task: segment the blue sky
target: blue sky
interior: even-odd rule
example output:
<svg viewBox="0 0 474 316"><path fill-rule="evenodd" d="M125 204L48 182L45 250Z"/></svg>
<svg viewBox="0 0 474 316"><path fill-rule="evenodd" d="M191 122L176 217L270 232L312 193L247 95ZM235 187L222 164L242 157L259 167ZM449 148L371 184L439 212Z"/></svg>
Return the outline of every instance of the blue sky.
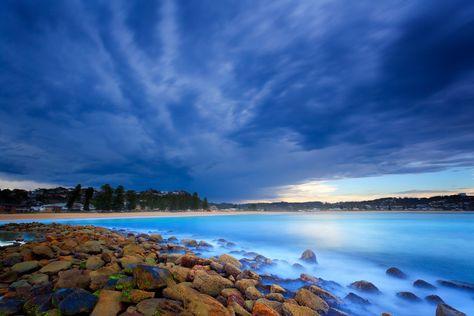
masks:
<svg viewBox="0 0 474 316"><path fill-rule="evenodd" d="M293 200L312 199L334 200L409 194L427 195L443 192L472 191L474 183L474 2L467 1L258 1L31 1L0 1L0 185L4 187L28 187L83 184L96 186L106 183L138 189L155 188L197 191L215 201Z"/></svg>

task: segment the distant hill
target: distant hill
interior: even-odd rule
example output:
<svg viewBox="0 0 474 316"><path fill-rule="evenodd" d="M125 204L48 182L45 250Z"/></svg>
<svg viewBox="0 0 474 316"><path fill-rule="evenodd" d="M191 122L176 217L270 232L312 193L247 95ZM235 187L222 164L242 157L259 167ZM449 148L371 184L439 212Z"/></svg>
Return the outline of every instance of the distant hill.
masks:
<svg viewBox="0 0 474 316"><path fill-rule="evenodd" d="M437 196L426 198L412 198L408 197L404 198L390 197L364 201L344 202L329 203L317 201L307 202L284 202L262 203L253 203L239 204L223 203L211 204L220 209L252 210L273 211L297 211L320 210L427 210L465 210L474 211L474 196L462 194L443 196Z"/></svg>

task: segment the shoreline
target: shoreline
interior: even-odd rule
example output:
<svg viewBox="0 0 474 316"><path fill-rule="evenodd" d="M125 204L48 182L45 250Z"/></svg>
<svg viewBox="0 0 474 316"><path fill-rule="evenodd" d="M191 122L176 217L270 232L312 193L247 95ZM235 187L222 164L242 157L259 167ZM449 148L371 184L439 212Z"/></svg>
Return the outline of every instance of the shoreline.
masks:
<svg viewBox="0 0 474 316"><path fill-rule="evenodd" d="M325 214L329 213L333 214L358 213L378 213L383 214L392 213L437 214L442 213L459 214L474 213L474 211L463 210L461 211L437 210L429 211L391 210L393 211L386 210L382 211L376 210L359 210L355 211L343 210L322 210L320 211L178 211L174 212L158 211L128 212L109 212L105 213L99 212L89 212L53 213L22 213L0 214L0 222L16 220L56 220L92 219L147 218L187 217L222 216L249 215L308 215Z"/></svg>

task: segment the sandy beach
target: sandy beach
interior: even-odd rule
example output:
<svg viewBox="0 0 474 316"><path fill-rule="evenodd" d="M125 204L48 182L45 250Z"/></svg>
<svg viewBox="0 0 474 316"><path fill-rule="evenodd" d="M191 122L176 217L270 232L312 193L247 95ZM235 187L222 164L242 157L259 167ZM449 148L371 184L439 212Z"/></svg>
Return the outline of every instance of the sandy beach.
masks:
<svg viewBox="0 0 474 316"><path fill-rule="evenodd" d="M132 218L155 217L178 217L201 216L232 215L264 214L290 214L290 212L274 212L252 211L207 211L209 212L200 211L164 212L156 211L158 212L121 212L99 213L95 212L87 213L80 212L74 213L35 213L13 214L0 214L0 221L23 220L33 220L66 219L104 218Z"/></svg>

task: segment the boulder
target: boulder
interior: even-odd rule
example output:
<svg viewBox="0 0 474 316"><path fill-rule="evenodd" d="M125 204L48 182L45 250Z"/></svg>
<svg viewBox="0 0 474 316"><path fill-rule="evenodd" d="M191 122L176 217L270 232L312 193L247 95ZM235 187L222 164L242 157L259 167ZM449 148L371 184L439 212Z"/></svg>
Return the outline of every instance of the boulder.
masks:
<svg viewBox="0 0 474 316"><path fill-rule="evenodd" d="M141 257L136 256L132 255L126 255L119 259L120 265L121 265L123 269L131 269L135 268L138 264L143 263L143 258Z"/></svg>
<svg viewBox="0 0 474 316"><path fill-rule="evenodd" d="M70 315L87 314L91 313L95 306L97 301L97 297L89 292L82 289L72 289L72 291L67 295L59 302L58 307L62 315L68 316Z"/></svg>
<svg viewBox="0 0 474 316"><path fill-rule="evenodd" d="M123 249L123 256L139 256L143 257L145 253L145 251L140 245L134 244L127 244Z"/></svg>
<svg viewBox="0 0 474 316"><path fill-rule="evenodd" d="M176 260L176 263L184 267L191 268L192 268L196 265L208 265L210 262L210 260L198 257L194 255L186 254L187 255L183 255Z"/></svg>
<svg viewBox="0 0 474 316"><path fill-rule="evenodd" d="M86 269L91 270L96 270L104 266L105 262L98 256L92 256L88 258L86 262Z"/></svg>
<svg viewBox="0 0 474 316"><path fill-rule="evenodd" d="M445 303L442 299L442 298L437 295L432 294L425 297L425 300L430 303L436 305L441 303Z"/></svg>
<svg viewBox="0 0 474 316"><path fill-rule="evenodd" d="M165 287L170 286L175 284L172 274L166 269L160 268L156 266L147 265L139 264L133 270L133 276L138 288L142 290L157 290Z"/></svg>
<svg viewBox="0 0 474 316"><path fill-rule="evenodd" d="M10 253L12 254L8 254L2 261L3 265L6 266L12 266L23 261L23 256L19 253Z"/></svg>
<svg viewBox="0 0 474 316"><path fill-rule="evenodd" d="M60 261L56 261L52 262L40 269L41 274L42 273L51 274L56 274L60 271L69 269L70 268L72 264L71 261L61 260Z"/></svg>
<svg viewBox="0 0 474 316"><path fill-rule="evenodd" d="M147 299L154 298L155 294L155 292L151 292L137 289L133 289L129 291L124 291L122 294L122 300L136 304L142 301Z"/></svg>
<svg viewBox="0 0 474 316"><path fill-rule="evenodd" d="M173 300L162 298L149 298L151 299L146 299L137 304L137 310L141 315L148 316L154 316L158 315L163 316L168 316L181 315L183 312L183 306L180 302Z"/></svg>
<svg viewBox="0 0 474 316"><path fill-rule="evenodd" d="M246 288L245 293L245 297L248 299L252 300L256 300L263 297L263 294L254 286L250 286Z"/></svg>
<svg viewBox="0 0 474 316"><path fill-rule="evenodd" d="M284 302L285 300L284 296L280 293L269 293L265 295L265 298L269 300L281 302Z"/></svg>
<svg viewBox="0 0 474 316"><path fill-rule="evenodd" d="M356 294L352 292L350 292L347 296L346 294L345 300L355 304L364 305L370 305L370 303L367 299L363 298Z"/></svg>
<svg viewBox="0 0 474 316"><path fill-rule="evenodd" d="M317 263L317 259L315 254L312 250L308 249L304 251L301 256L300 259L301 260L308 263L315 264Z"/></svg>
<svg viewBox="0 0 474 316"><path fill-rule="evenodd" d="M294 298L300 305L309 307L310 308L320 313L324 314L328 312L329 308L328 304L322 299L307 289L303 288L301 288L301 289L297 291L295 296Z"/></svg>
<svg viewBox="0 0 474 316"><path fill-rule="evenodd" d="M90 276L89 271L85 270L80 270L74 267L73 269L62 271L58 273L59 278L55 286L57 288L81 288L85 289L88 288L91 280Z"/></svg>
<svg viewBox="0 0 474 316"><path fill-rule="evenodd" d="M405 291L401 291L401 292L396 293L397 297L398 297L405 300L413 302L418 302L422 300L412 292Z"/></svg>
<svg viewBox="0 0 474 316"><path fill-rule="evenodd" d="M156 233L154 234L150 234L149 239L150 241L157 242L159 243L163 241L163 239L162 235Z"/></svg>
<svg viewBox="0 0 474 316"><path fill-rule="evenodd" d="M231 275L235 277L237 277L241 272L241 270L237 267L234 265L230 263L226 263L224 266L224 270L227 275Z"/></svg>
<svg viewBox="0 0 474 316"><path fill-rule="evenodd" d="M469 291L470 292L474 292L474 284L466 282L449 280L438 280L437 283L443 286L461 290Z"/></svg>
<svg viewBox="0 0 474 316"><path fill-rule="evenodd" d="M222 254L224 255L219 256L218 261L222 263L222 264L226 264L229 263L240 269L241 267L242 269L242 263L238 260L232 256L227 254Z"/></svg>
<svg viewBox="0 0 474 316"><path fill-rule="evenodd" d="M16 315L21 314L21 312L24 301L19 299L13 298L0 298L0 315L10 316L11 315Z"/></svg>
<svg viewBox="0 0 474 316"><path fill-rule="evenodd" d="M212 297L208 295L200 293L189 286L190 285L185 282L179 284L165 288L163 291L163 295L168 298L182 302L186 311L194 315L212 315L219 316L217 315L229 316L231 315L230 311L224 307L221 303Z"/></svg>
<svg viewBox="0 0 474 316"><path fill-rule="evenodd" d="M181 243L187 247L196 247L198 246L198 242L196 240L192 239L183 239L182 238Z"/></svg>
<svg viewBox="0 0 474 316"><path fill-rule="evenodd" d="M419 288L429 289L433 290L437 288L436 287L428 282L421 279L419 279L413 282L413 286Z"/></svg>
<svg viewBox="0 0 474 316"><path fill-rule="evenodd" d="M401 279L406 279L407 277L407 275L399 269L395 267L391 267L386 270L386 274L393 277Z"/></svg>
<svg viewBox="0 0 474 316"><path fill-rule="evenodd" d="M284 288L277 284L272 284L270 287L270 292L273 293L284 293L287 291Z"/></svg>
<svg viewBox="0 0 474 316"><path fill-rule="evenodd" d="M100 290L98 301L93 310L90 316L114 316L118 314L122 310L122 306L121 299L122 293L118 291L106 290Z"/></svg>
<svg viewBox="0 0 474 316"><path fill-rule="evenodd" d="M202 270L198 270L195 275L192 283L194 288L201 292L209 295L214 297L220 294L223 289L233 287L233 282L217 274L211 274L206 272Z"/></svg>
<svg viewBox="0 0 474 316"><path fill-rule="evenodd" d="M76 248L78 252L82 252L92 254L97 254L101 253L102 249L102 245L99 241L91 240L90 240L81 245L77 246Z"/></svg>
<svg viewBox="0 0 474 316"><path fill-rule="evenodd" d="M265 304L261 302L257 301L253 306L252 312L252 316L279 316L280 314L276 311L270 307Z"/></svg>
<svg viewBox="0 0 474 316"><path fill-rule="evenodd" d="M315 294L320 297L327 302L332 305L336 305L340 304L340 299L336 296L329 292L315 285L312 285L308 287L309 290Z"/></svg>
<svg viewBox="0 0 474 316"><path fill-rule="evenodd" d="M52 249L48 246L44 245L37 245L39 246L34 246L32 249L33 254L38 257L41 258L47 258L49 259L54 258L54 253Z"/></svg>
<svg viewBox="0 0 474 316"><path fill-rule="evenodd" d="M13 271L20 274L29 273L30 273L38 269L39 269L40 266L38 261L34 260L30 261L26 261L15 264L12 267L12 271Z"/></svg>
<svg viewBox="0 0 474 316"><path fill-rule="evenodd" d="M454 308L446 304L445 304L442 303L437 305L436 314L436 316L466 316L466 314L457 310Z"/></svg>
<svg viewBox="0 0 474 316"><path fill-rule="evenodd" d="M33 285L39 284L46 283L50 280L49 279L48 275L40 273L36 273L28 276L28 282Z"/></svg>
<svg viewBox="0 0 474 316"><path fill-rule="evenodd" d="M41 294L43 295L34 296L27 300L23 306L23 310L25 311L27 315L43 315L49 310L53 308L51 301L52 295L53 294Z"/></svg>
<svg viewBox="0 0 474 316"><path fill-rule="evenodd" d="M318 316L320 315L310 308L305 306L302 306L294 304L287 303L283 303L282 306L282 315L285 316Z"/></svg>
<svg viewBox="0 0 474 316"><path fill-rule="evenodd" d="M357 281L352 283L349 287L360 291L363 292L369 293L376 294L380 293L379 289L372 283L368 281L362 280L361 281Z"/></svg>
<svg viewBox="0 0 474 316"><path fill-rule="evenodd" d="M235 282L235 287L241 291L242 293L246 293L245 292L248 287L255 286L259 283L257 280L251 279L242 279Z"/></svg>

